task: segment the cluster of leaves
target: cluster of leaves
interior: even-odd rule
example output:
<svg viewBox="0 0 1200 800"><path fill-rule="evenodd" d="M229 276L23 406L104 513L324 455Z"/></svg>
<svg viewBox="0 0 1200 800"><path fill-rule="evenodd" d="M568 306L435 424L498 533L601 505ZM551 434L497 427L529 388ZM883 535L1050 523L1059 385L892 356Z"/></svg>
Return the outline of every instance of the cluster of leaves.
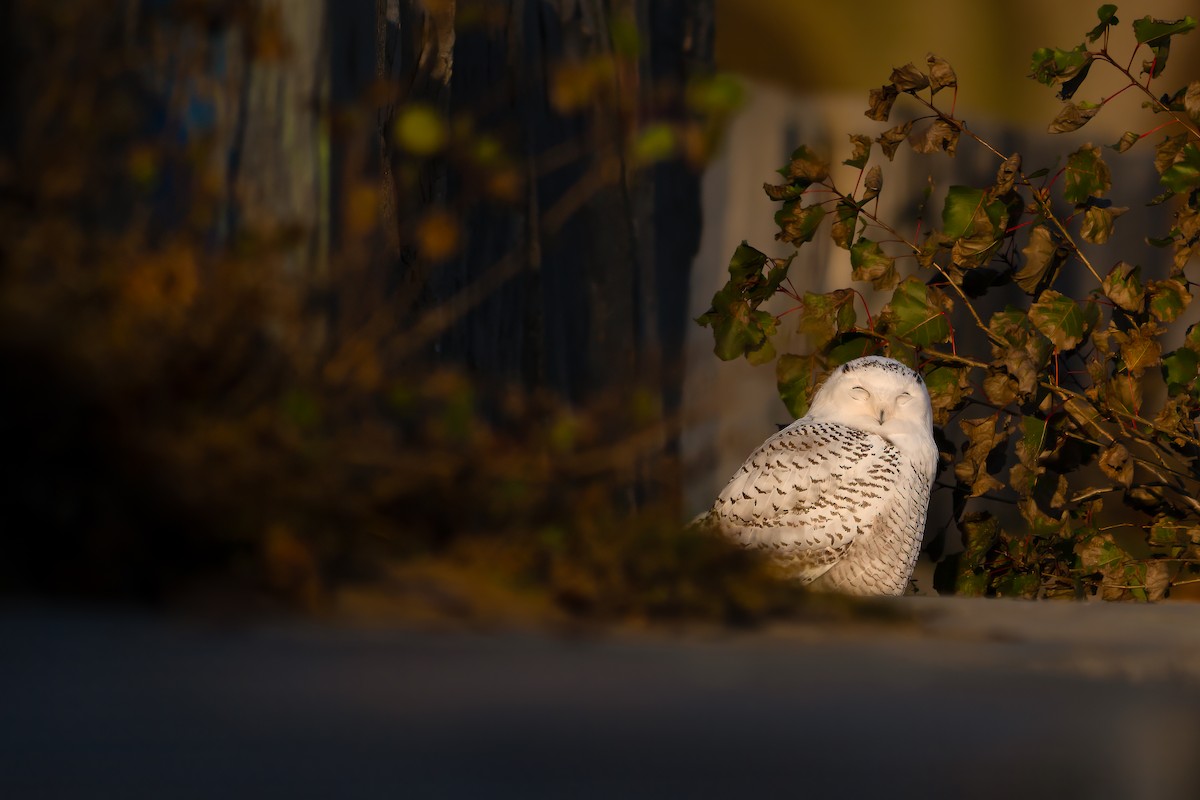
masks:
<svg viewBox="0 0 1200 800"><path fill-rule="evenodd" d="M1149 203L1172 203L1175 224L1147 243L1168 253L1160 269L1119 260L1106 270L1083 244L1104 245L1125 210L1107 199L1112 181L1102 148L1087 143L1068 154L1062 168L1025 171L1020 154L1001 153L953 114L957 77L947 61L931 54L923 71L911 63L893 71L887 84L870 92L868 118L886 123L902 95L920 114L874 135L851 135L852 154L842 163L858 171L855 187L847 192L833 181L828 164L806 146L796 149L780 184L763 187L779 203L777 240L798 248L813 240L826 220L833 243L849 252L852 278L891 295L878 313L858 316L854 288L821 294L797 291L787 276L796 253L775 259L743 242L730 261L730 279L698 322L713 327L718 357L775 363L780 395L793 415L805 413L814 386L831 368L863 354L886 354L924 372L947 465L940 484L951 489L965 551L940 565L939 581L964 594L1159 598L1175 587L1200 580L1200 443L1195 424L1200 415L1200 326L1173 331L1193 298L1185 269L1200 245L1200 81L1161 96L1149 87L1164 71L1172 41L1196 28L1197 20L1138 19L1132 25L1138 45L1124 64L1108 51L1110 28L1120 23L1113 5L1103 5L1085 42L1071 49L1041 48L1032 55L1031 78L1058 89L1065 105L1049 127L1050 134L1078 130L1126 90L1136 90L1166 121L1148 132L1129 132L1109 148L1118 153L1161 131L1153 160L1164 192ZM875 144L889 163L906 141L916 153L954 155L962 140L989 151L998 162L990 186L949 186L942 205L941 225L908 235L876 213L884 181L881 164L869 165ZM1096 64L1114 69L1129 81L1123 90L1093 103L1072 100ZM771 337L794 310L809 350L776 356ZM775 294L789 297L793 306L777 316L761 306ZM987 315L997 296L1025 298ZM1145 56L1139 75L1130 70L1139 52Z"/></svg>

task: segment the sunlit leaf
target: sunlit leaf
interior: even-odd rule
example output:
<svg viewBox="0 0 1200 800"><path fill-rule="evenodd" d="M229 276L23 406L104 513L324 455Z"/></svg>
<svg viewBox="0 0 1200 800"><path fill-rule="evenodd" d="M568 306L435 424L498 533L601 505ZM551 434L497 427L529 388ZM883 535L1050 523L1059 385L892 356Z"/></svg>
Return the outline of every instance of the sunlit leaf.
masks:
<svg viewBox="0 0 1200 800"><path fill-rule="evenodd" d="M1122 309L1131 313L1136 313L1141 310L1145 296L1145 289L1140 278L1140 267L1131 265L1123 261L1117 263L1103 279L1102 288L1106 296Z"/></svg>
<svg viewBox="0 0 1200 800"><path fill-rule="evenodd" d="M1085 333L1085 324L1083 312L1077 302L1051 289L1046 289L1029 309L1030 319L1038 330L1054 343L1055 347L1060 351L1072 350L1082 341Z"/></svg>
<svg viewBox="0 0 1200 800"><path fill-rule="evenodd" d="M1092 57L1083 43L1069 51L1056 48L1040 48L1032 54L1030 77L1048 86L1062 84L1083 74L1090 68Z"/></svg>
<svg viewBox="0 0 1200 800"><path fill-rule="evenodd" d="M836 212L837 220L831 227L831 236L835 244L842 249L849 250L855 238L858 220L859 208L844 201L839 203Z"/></svg>
<svg viewBox="0 0 1200 800"><path fill-rule="evenodd" d="M807 207L802 207L799 200L787 201L783 209L776 213L775 220L780 227L780 231L774 236L778 240L788 242L798 247L802 244L811 241L825 216L824 206L817 204Z"/></svg>
<svg viewBox="0 0 1200 800"><path fill-rule="evenodd" d="M1092 29L1087 35L1089 41L1094 42L1100 38L1111 26L1119 24L1119 20L1115 15L1118 6L1111 4L1103 4L1097 11L1097 15L1099 19L1099 24Z"/></svg>
<svg viewBox="0 0 1200 800"><path fill-rule="evenodd" d="M801 308L798 319L797 330L806 336L811 347L818 351L837 337L853 328L856 322L856 313L853 306L854 293L846 289L842 289L824 294L806 292L801 301Z"/></svg>
<svg viewBox="0 0 1200 800"><path fill-rule="evenodd" d="M870 90L868 110L864 114L875 121L888 121L893 104L899 93L896 87L892 84L887 84L877 89Z"/></svg>
<svg viewBox="0 0 1200 800"><path fill-rule="evenodd" d="M929 78L911 62L901 67L894 68L889 80L898 91L912 93L929 86Z"/></svg>
<svg viewBox="0 0 1200 800"><path fill-rule="evenodd" d="M956 74L948 61L932 53L928 53L926 58L929 71L929 81L932 93L935 94L943 88L952 87L957 87L957 79Z"/></svg>
<svg viewBox="0 0 1200 800"><path fill-rule="evenodd" d="M926 346L943 342L949 337L950 329L944 311L944 304L948 302L939 292L937 297L919 278L911 277L898 285L884 313L891 323L891 331L901 338L910 341L917 346Z"/></svg>
<svg viewBox="0 0 1200 800"><path fill-rule="evenodd" d="M1014 281L1028 294L1037 295L1041 287L1052 284L1068 252L1062 242L1044 225L1037 225L1031 230L1028 243L1021 251L1026 260L1014 276Z"/></svg>
<svg viewBox="0 0 1200 800"><path fill-rule="evenodd" d="M779 356L776 362L776 378L779 395L790 413L797 418L804 416L807 412L815 386L813 381L819 367L814 356L799 356L791 354L784 354Z"/></svg>
<svg viewBox="0 0 1200 800"><path fill-rule="evenodd" d="M1086 209L1081 227L1081 235L1086 241L1096 244L1104 244L1111 237L1113 230L1113 220L1127 212L1129 208L1123 207L1101 207L1093 205Z"/></svg>
<svg viewBox="0 0 1200 800"><path fill-rule="evenodd" d="M1187 348L1180 348L1162 358L1162 369L1164 380L1167 384L1169 393L1173 395L1185 391L1189 391L1195 383L1200 363L1200 357L1194 350Z"/></svg>
<svg viewBox="0 0 1200 800"><path fill-rule="evenodd" d="M1067 102L1048 126L1047 131L1051 133L1063 133L1075 131L1080 128L1093 118L1101 108L1102 104L1091 103L1087 101L1080 101L1079 103Z"/></svg>
<svg viewBox="0 0 1200 800"><path fill-rule="evenodd" d="M870 281L876 290L893 289L900 280L894 266L894 258L884 253L876 242L863 238L856 242L850 249L853 271L851 279L861 281Z"/></svg>
<svg viewBox="0 0 1200 800"><path fill-rule="evenodd" d="M1111 188L1111 174L1101 155L1100 148L1087 143L1069 156L1063 177L1063 193L1066 200L1079 204L1083 203L1091 196L1100 197Z"/></svg>
<svg viewBox="0 0 1200 800"><path fill-rule="evenodd" d="M1170 165L1161 173L1161 183L1173 192L1182 193L1200 187L1200 148L1194 143L1188 143L1179 152Z"/></svg>
<svg viewBox="0 0 1200 800"><path fill-rule="evenodd" d="M850 158L846 159L842 163L849 166L860 169L864 168L869 158L872 142L871 138L866 135L850 134L849 137L853 146L853 153Z"/></svg>
<svg viewBox="0 0 1200 800"><path fill-rule="evenodd" d="M1183 282L1175 278L1170 278L1159 281L1150 281L1147 288L1150 299L1149 307L1152 315L1161 322L1170 323L1176 320L1188 306L1193 298Z"/></svg>
<svg viewBox="0 0 1200 800"><path fill-rule="evenodd" d="M908 139L913 126L913 122L911 120L902 124L889 129L883 132L875 141L881 145L881 149L889 161L893 160L898 147Z"/></svg>
<svg viewBox="0 0 1200 800"><path fill-rule="evenodd" d="M1115 443L1104 450L1098 462L1101 470L1111 479L1127 488L1132 485L1134 469L1134 463L1128 450L1121 443Z"/></svg>
<svg viewBox="0 0 1200 800"><path fill-rule="evenodd" d="M802 145L793 152L790 163L787 167L787 176L795 180L811 183L817 183L827 178L829 174L828 164L811 151L807 146Z"/></svg>
<svg viewBox="0 0 1200 800"><path fill-rule="evenodd" d="M1137 326L1125 331L1114 331L1112 335L1115 341L1119 344L1121 356L1125 369L1135 376L1139 375L1148 368L1159 365L1161 356L1161 345L1156 338L1161 331L1154 323ZM1125 405L1131 413L1140 403L1129 402ZM1115 384L1120 388L1120 380Z"/></svg>
<svg viewBox="0 0 1200 800"><path fill-rule="evenodd" d="M1140 140L1141 136L1135 132L1131 131L1126 131L1118 142L1109 147L1119 152L1125 152Z"/></svg>
<svg viewBox="0 0 1200 800"><path fill-rule="evenodd" d="M968 487L968 497L975 497L1003 488L1003 484L993 476L988 467L988 462L993 459L998 450L1007 443L1009 432L1006 425L998 426L999 414L975 419L960 417L958 425L967 438L962 455L955 465L954 473L958 481Z"/></svg>
<svg viewBox="0 0 1200 800"><path fill-rule="evenodd" d="M1153 78L1161 74L1167 63L1172 35L1187 34L1197 26L1197 20L1190 16L1173 21L1154 19L1148 16L1132 22L1137 41L1150 47L1154 54L1154 59L1143 63L1142 72Z"/></svg>
<svg viewBox="0 0 1200 800"><path fill-rule="evenodd" d="M924 154L931 154L939 152L945 152L951 156L955 156L960 130L942 118L935 120L927 127L922 130L911 133L908 140L915 151Z"/></svg>
<svg viewBox="0 0 1200 800"><path fill-rule="evenodd" d="M943 425L948 422L952 413L960 407L971 392L971 385L968 373L968 368L947 366L938 366L924 374L926 387L930 395L935 425Z"/></svg>
<svg viewBox="0 0 1200 800"><path fill-rule="evenodd" d="M1019 177L1022 163L1022 156L1018 153L1014 153L1002 163L996 174L996 184L994 188L994 194L998 196L1012 191L1015 180Z"/></svg>

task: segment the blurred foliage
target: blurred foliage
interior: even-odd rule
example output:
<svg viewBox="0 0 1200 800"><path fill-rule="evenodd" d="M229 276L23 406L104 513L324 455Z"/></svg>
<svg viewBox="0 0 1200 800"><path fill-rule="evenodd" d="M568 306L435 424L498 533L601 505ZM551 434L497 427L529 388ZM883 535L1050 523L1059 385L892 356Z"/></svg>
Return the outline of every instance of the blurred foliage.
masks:
<svg viewBox="0 0 1200 800"><path fill-rule="evenodd" d="M917 113L875 135L850 135L851 156L843 162L858 172L849 192L834 182L828 162L806 146L797 147L778 184L763 185L768 197L780 203L777 240L801 248L825 225L835 245L849 251L852 281L868 282L889 299L873 313L856 289L800 294L787 277L796 252L775 259L743 242L729 262L730 279L698 322L713 328L717 357L776 364L780 396L797 417L806 411L814 384L837 365L867 353L886 354L924 372L944 453L943 486L953 492L956 520L965 550L940 565L939 582L964 595L1162 599L1175 587L1200 582L1200 447L1199 326L1178 330L1196 285L1185 273L1200 244L1200 81L1161 95L1149 87L1165 68L1172 42L1196 28L1196 20L1133 20L1137 49L1123 57L1108 52L1109 28L1120 23L1114 5L1103 5L1085 41L1070 49L1040 48L1032 56L1030 78L1057 88L1065 106L1047 129L1052 134L1076 131L1129 90L1167 120L1150 131L1127 133L1108 150L1121 154L1145 139L1157 137L1153 161L1162 191L1150 204L1170 203L1174 225L1146 243L1170 254L1164 274L1147 280L1140 267L1121 259L1106 271L1088 245L1105 245L1125 210L1108 199L1113 181L1102 148L1087 143L1068 154L1062 167L1025 170L1020 153L1004 154L956 117L957 77L947 61L930 53L924 69L907 63L869 94L868 118L887 124L897 103L912 103ZM996 175L990 186L950 186L944 193L940 228L923 216L931 194L927 190L914 225L889 222L876 214L885 178L881 164L869 165L874 144L889 163L906 142L915 153L955 155L961 143L979 147L996 159ZM1073 99L1096 65L1119 72L1128 82L1125 89L1094 102ZM793 311L810 350L777 355L773 337ZM778 294L795 304L781 315L761 306ZM987 315L997 296L1023 298Z"/></svg>
<svg viewBox="0 0 1200 800"><path fill-rule="evenodd" d="M434 100L405 96L398 81L376 87L356 105L318 108L311 116L326 169L336 162L330 205L311 218L259 224L238 216L240 198L261 190L268 206L284 204L253 163L237 176L223 170L238 159L220 139L222 127L186 131L185 119L237 97L254 69L285 71L298 54L284 30L286 6L227 3L135 4L124 18L110 2L21 3L18 57L41 60L37 78L14 82L9 103L26 111L5 140L0 171L0 351L7 377L2 406L4 532L0 546L0 588L5 592L112 598L244 610L282 609L473 620L512 616L557 620L758 619L794 610L800 595L752 555L703 531L683 530L671 502L631 502L632 475L672 475L663 445L666 420L655 395L612 391L573 405L547 390L479 381L462 367L439 363L430 346L460 310L421 306L419 279L462 250L469 214L482 205L516 216L535 167L477 118L449 115ZM628 82L641 48L633 21L614 17L610 51L553 69L548 101L566 116L598 103L623 122L622 138L641 167L671 158L697 167L707 157L741 97L737 85L724 76L702 77L677 88L679 115L646 119ZM449 204L428 189L433 179L474 187ZM490 25L482 5L463 4L459 26ZM384 181L368 145L382 118ZM244 56L243 71L213 75L212 63ZM387 261L388 225L401 242L401 263Z"/></svg>

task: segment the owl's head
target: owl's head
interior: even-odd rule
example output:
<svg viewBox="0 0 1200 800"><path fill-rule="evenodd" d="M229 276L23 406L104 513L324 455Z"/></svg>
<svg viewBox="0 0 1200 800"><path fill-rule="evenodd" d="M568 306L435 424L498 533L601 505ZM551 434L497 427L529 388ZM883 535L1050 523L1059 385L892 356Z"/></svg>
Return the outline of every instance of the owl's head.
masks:
<svg viewBox="0 0 1200 800"><path fill-rule="evenodd" d="M814 397L808 415L812 420L834 422L881 435L910 457L924 463L932 460L936 464L937 452L932 435L932 411L930 397L920 374L897 361L879 356L869 356L850 361L836 368Z"/></svg>

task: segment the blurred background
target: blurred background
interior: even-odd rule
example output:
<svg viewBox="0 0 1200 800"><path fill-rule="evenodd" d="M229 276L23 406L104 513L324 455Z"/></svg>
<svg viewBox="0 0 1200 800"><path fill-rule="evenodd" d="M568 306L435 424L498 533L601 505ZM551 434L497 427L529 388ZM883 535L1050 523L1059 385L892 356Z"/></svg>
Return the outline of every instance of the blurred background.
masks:
<svg viewBox="0 0 1200 800"><path fill-rule="evenodd" d="M771 249L773 209L760 186L802 141L839 160L847 132L870 131L865 94L898 66L936 51L959 72L958 111L1005 148L1051 164L1075 139L1048 153L1041 130L1060 105L1051 92L1025 77L1033 48L1073 45L1095 21L1088 2L822 5L785 2L620 2L220 0L7 0L2 7L5 70L0 168L0 357L4 361L1 590L11 596L83 597L203 608L432 617L501 614L641 620L663 615L750 619L794 603L792 589L772 583L756 560L680 527L708 504L749 450L790 418L776 395L773 371L715 359L709 333L695 325L741 239ZM956 161L898 157L888 177L896 212L912 208L928 179L989 180L991 159L964 147ZM838 286L847 275L843 252L825 243L806 251L791 272L800 289ZM937 558L956 542L946 498L936 496L928 539ZM1155 182L1144 151L1120 160L1121 181L1139 189ZM1086 133L1106 144L1134 124L1107 112ZM1120 15L1183 16L1187 3L1164 0ZM1195 75L1196 50L1177 47L1172 70Z"/></svg>
<svg viewBox="0 0 1200 800"><path fill-rule="evenodd" d="M936 52L958 71L960 115L1027 165L1048 166L1083 141L1115 142L1141 112L1135 101L1050 144L1042 132L1061 104L1026 75L1034 48L1075 45L1096 21L1093 2L827 3L760 0L0 0L0 721L0 796L15 797L381 796L730 796L780 788L852 796L1195 797L1199 647L1194 605L1023 604L954 598L850 607L798 593L752 555L685 526L760 441L789 420L770 368L717 360L710 332L696 326L741 239L775 254L773 207L761 188L801 142L838 164L850 133L878 133L862 111L893 68ZM896 156L882 213L912 214L926 184L991 182L996 162L964 145L956 158ZM844 285L849 269L841 249L816 242L791 267L800 290ZM936 490L918 586L928 593L933 561L958 546L946 491ZM1148 148L1111 161L1115 182L1141 198L1157 192ZM1129 46L1128 20L1194 12L1184 0L1122 5L1113 49ZM1199 52L1186 40L1172 52L1172 84L1200 73ZM1120 227L1133 244L1160 225L1133 210ZM781 352L801 334L781 326ZM544 630L621 636L542 636Z"/></svg>

